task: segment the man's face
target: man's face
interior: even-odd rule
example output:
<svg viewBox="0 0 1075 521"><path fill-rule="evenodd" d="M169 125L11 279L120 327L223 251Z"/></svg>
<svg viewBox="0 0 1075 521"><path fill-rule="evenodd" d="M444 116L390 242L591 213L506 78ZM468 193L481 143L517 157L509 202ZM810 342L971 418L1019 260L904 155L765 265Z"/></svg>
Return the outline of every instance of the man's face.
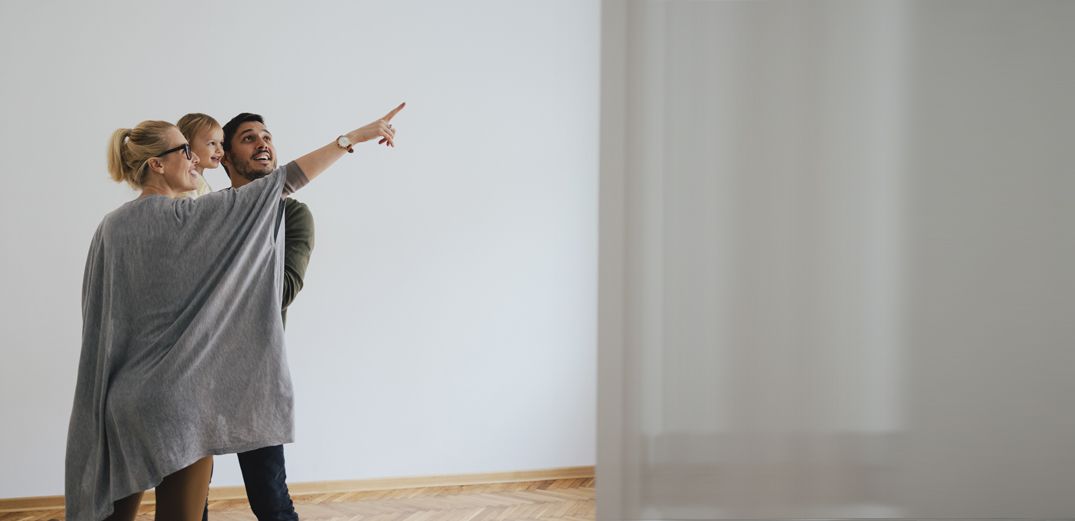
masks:
<svg viewBox="0 0 1075 521"><path fill-rule="evenodd" d="M249 121L241 124L232 138L230 149L225 155L222 162L227 169L232 180L233 186L238 187L269 174L277 167L276 154L271 135L262 122Z"/></svg>

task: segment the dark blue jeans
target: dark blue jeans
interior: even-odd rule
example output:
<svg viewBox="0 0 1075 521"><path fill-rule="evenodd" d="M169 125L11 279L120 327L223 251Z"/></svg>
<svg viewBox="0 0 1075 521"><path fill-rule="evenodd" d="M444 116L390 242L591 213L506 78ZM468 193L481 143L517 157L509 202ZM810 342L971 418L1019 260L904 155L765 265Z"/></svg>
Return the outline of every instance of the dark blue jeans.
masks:
<svg viewBox="0 0 1075 521"><path fill-rule="evenodd" d="M237 454L243 477L249 503L253 512L259 521L298 521L298 516L295 511L287 488L283 446L279 445ZM207 504L203 516L203 521L208 521Z"/></svg>

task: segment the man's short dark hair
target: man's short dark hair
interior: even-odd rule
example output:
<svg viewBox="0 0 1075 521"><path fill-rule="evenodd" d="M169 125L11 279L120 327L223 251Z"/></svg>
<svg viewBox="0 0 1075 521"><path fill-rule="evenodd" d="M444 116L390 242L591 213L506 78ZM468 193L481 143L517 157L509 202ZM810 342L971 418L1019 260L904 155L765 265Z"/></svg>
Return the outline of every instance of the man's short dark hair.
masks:
<svg viewBox="0 0 1075 521"><path fill-rule="evenodd" d="M225 152L229 152L231 148L231 142L236 132L241 124L250 121L255 121L264 124L264 120L261 115L250 113L242 113L229 120L223 127L223 148Z"/></svg>

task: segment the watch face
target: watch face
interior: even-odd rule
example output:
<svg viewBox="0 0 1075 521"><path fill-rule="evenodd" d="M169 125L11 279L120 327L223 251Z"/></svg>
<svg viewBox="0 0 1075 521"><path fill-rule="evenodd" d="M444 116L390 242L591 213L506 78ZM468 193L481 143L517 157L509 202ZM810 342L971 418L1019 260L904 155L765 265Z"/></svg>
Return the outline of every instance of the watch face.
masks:
<svg viewBox="0 0 1075 521"><path fill-rule="evenodd" d="M337 140L337 144L341 147L345 148L351 145L351 143L349 139L345 136L340 136Z"/></svg>

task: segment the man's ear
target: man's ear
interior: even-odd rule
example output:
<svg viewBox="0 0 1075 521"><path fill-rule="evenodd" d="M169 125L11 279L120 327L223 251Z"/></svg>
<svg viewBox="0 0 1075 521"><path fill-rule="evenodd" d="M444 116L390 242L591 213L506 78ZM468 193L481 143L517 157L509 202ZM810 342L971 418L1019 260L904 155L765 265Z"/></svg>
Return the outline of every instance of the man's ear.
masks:
<svg viewBox="0 0 1075 521"><path fill-rule="evenodd" d="M221 160L221 164L224 168L230 179L231 175L232 165L229 152L225 152Z"/></svg>

